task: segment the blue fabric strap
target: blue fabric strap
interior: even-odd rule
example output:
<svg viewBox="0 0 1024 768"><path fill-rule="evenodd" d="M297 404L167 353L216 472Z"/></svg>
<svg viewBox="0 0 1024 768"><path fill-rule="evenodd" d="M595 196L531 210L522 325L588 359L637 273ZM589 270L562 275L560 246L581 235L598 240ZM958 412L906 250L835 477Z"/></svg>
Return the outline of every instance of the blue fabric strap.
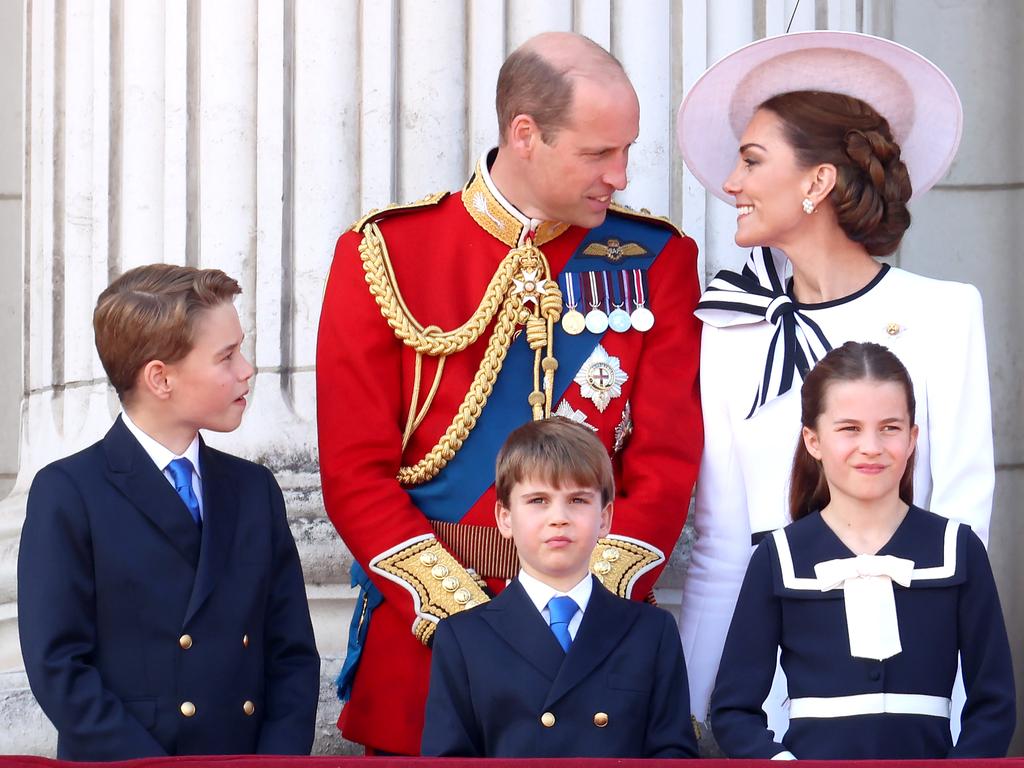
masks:
<svg viewBox="0 0 1024 768"><path fill-rule="evenodd" d="M201 528L202 524L199 505L192 486L192 480L193 466L187 458L179 458L171 461L166 468L171 475L175 489L189 511L196 525Z"/></svg>
<svg viewBox="0 0 1024 768"><path fill-rule="evenodd" d="M570 622L578 610L578 604L569 596L557 596L550 599L547 605L550 617L550 629L564 651L568 652L572 639L568 627Z"/></svg>

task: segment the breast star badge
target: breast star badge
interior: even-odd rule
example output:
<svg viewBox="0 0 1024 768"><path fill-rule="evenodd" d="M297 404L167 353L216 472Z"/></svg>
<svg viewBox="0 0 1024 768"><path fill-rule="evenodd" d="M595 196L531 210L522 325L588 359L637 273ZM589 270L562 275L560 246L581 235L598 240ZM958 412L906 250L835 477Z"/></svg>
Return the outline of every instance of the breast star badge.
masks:
<svg viewBox="0 0 1024 768"><path fill-rule="evenodd" d="M562 417L580 424L595 432L598 431L596 427L587 422L587 415L583 412L572 407L567 400L563 399L556 410L555 415Z"/></svg>
<svg viewBox="0 0 1024 768"><path fill-rule="evenodd" d="M573 379L580 387L581 395L591 400L600 412L604 412L612 399L622 394L622 386L628 379L628 374L621 368L619 358L609 355L599 343Z"/></svg>

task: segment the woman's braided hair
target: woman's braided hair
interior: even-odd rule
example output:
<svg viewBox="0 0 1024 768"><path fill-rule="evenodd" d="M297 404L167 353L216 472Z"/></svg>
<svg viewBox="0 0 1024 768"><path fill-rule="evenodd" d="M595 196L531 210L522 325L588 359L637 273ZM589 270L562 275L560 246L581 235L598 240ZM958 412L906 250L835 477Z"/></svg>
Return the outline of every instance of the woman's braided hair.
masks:
<svg viewBox="0 0 1024 768"><path fill-rule="evenodd" d="M839 225L850 239L862 244L871 255L886 255L895 251L912 219L906 205L913 191L908 171L900 156L900 147L893 139L888 122L868 104L854 97L826 91L794 91L774 96L759 105L780 117L787 138L794 149L798 162L805 167L826 163L834 165L837 170L836 183L829 197L836 213Z"/></svg>

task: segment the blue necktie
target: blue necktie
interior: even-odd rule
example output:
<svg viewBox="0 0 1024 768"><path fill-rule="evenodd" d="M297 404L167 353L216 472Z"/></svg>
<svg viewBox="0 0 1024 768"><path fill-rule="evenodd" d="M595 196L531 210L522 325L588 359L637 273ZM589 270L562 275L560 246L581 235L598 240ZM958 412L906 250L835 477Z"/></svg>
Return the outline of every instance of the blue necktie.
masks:
<svg viewBox="0 0 1024 768"><path fill-rule="evenodd" d="M550 617L550 628L563 650L567 652L572 642L568 626L578 609L577 603L570 596L558 596L551 598L547 605Z"/></svg>
<svg viewBox="0 0 1024 768"><path fill-rule="evenodd" d="M167 470L171 475L175 489L188 509L196 525L202 527L199 504L193 489L192 480L193 466L187 458L179 458L171 461L167 466Z"/></svg>

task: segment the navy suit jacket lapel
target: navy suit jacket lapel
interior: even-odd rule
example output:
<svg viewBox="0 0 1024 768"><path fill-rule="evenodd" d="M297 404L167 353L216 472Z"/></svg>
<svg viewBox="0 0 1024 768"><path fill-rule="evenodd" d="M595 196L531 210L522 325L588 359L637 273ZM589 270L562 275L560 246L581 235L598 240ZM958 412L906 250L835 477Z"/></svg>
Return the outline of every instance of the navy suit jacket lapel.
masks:
<svg viewBox="0 0 1024 768"><path fill-rule="evenodd" d="M189 564L194 568L198 563L201 543L199 532L183 502L174 489L119 417L102 441L107 460L107 477L136 508L152 522Z"/></svg>
<svg viewBox="0 0 1024 768"><path fill-rule="evenodd" d="M203 507L204 512L202 542L198 571L185 618L186 623L193 617L216 586L227 564L238 521L239 509L239 492L236 479L228 470L220 456L205 446L201 439L200 448L200 460L204 502Z"/></svg>
<svg viewBox="0 0 1024 768"><path fill-rule="evenodd" d="M565 655L553 634L517 579L513 579L509 584L481 613L481 617L492 627L499 638L549 679L555 680L565 659Z"/></svg>
<svg viewBox="0 0 1024 768"><path fill-rule="evenodd" d="M584 680L618 647L623 637L631 628L636 619L636 612L628 610L629 606L625 601L613 595L594 578L592 593L576 636L554 681L544 705L546 710Z"/></svg>

